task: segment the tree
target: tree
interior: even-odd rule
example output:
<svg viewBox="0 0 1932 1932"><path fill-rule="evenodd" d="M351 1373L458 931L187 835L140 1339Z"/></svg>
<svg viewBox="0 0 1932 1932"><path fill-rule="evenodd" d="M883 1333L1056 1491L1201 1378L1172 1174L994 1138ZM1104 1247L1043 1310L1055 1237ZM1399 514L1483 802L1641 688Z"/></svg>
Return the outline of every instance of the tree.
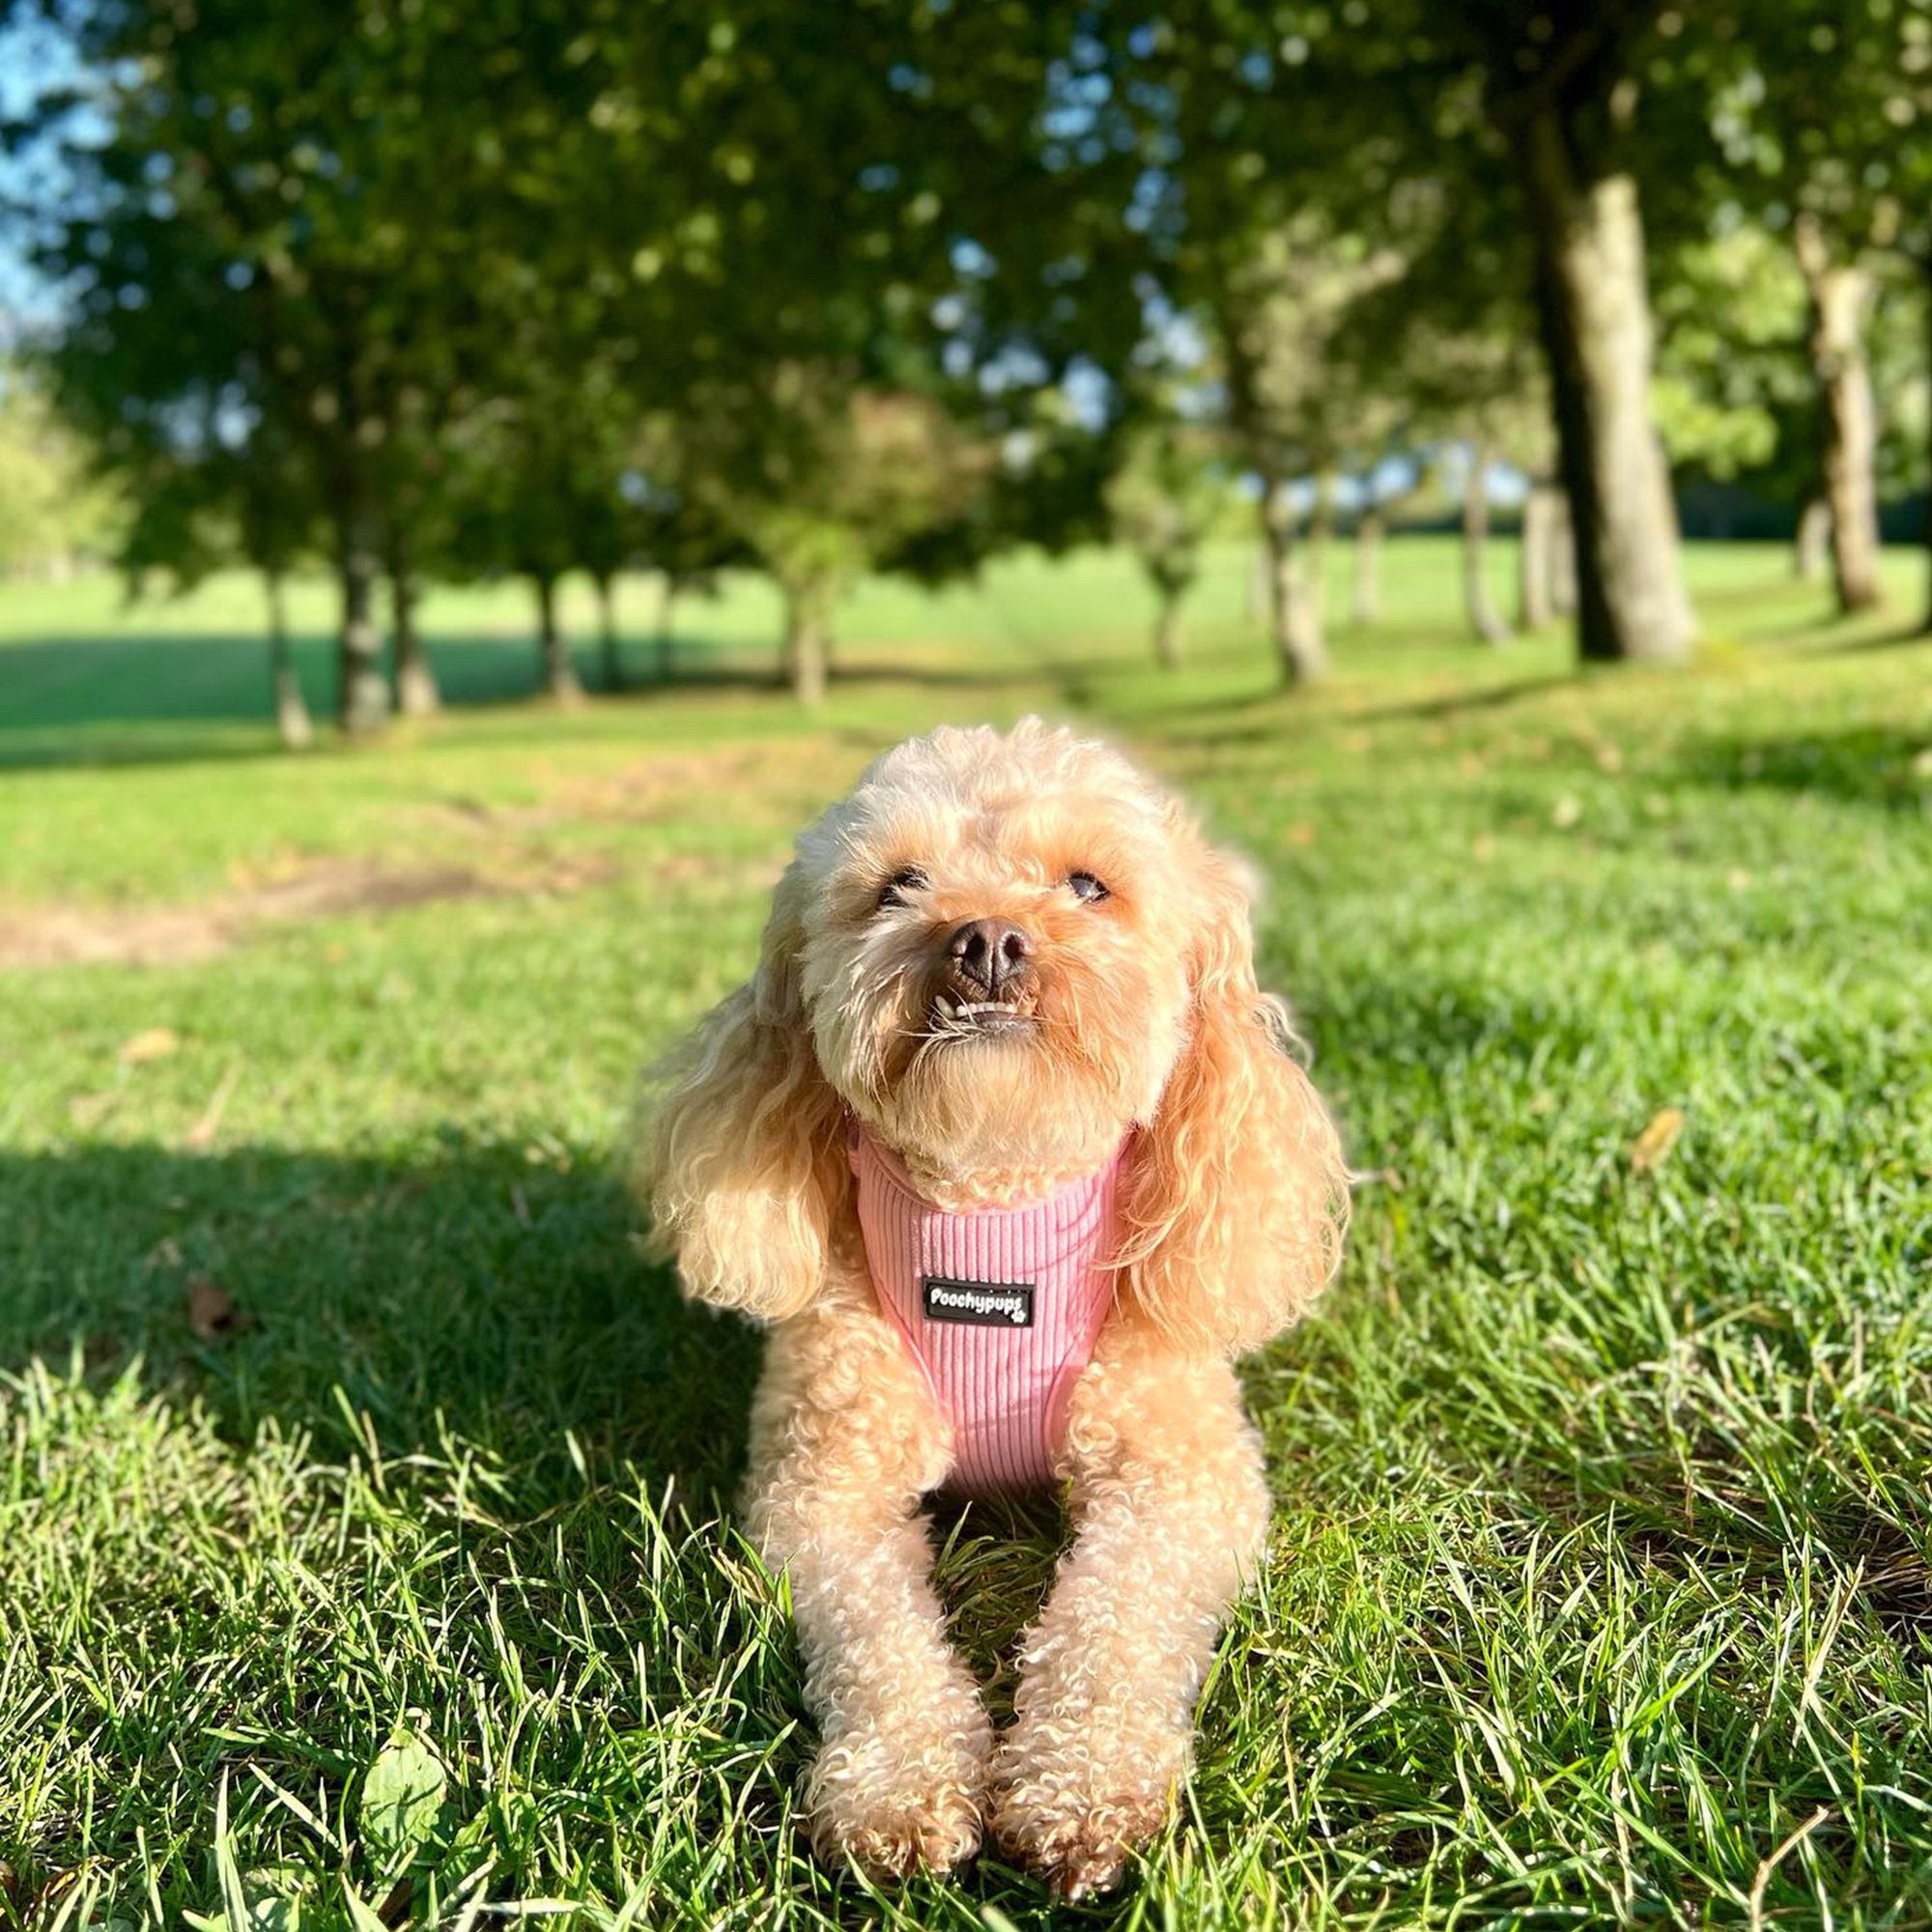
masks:
<svg viewBox="0 0 1932 1932"><path fill-rule="evenodd" d="M391 588L398 703L429 704L435 689L412 624L415 585L476 534L476 479L454 478L468 527L461 542L446 528L449 463L479 440L503 452L518 501L517 563L536 583L547 683L570 681L554 617L556 577L581 562L603 586L625 555L624 518L601 446L587 464L566 445L563 419L626 436L644 417L706 396L753 415L733 436L750 442L767 391L800 370L836 371L847 396L925 396L1001 436L1106 317L1132 310L1130 284L1080 235L1130 173L1129 156L1069 171L1037 120L1069 53L1071 10L873 9L865 36L830 36L801 0L764 0L712 16L675 9L600 15L565 0L491 11L437 0L396 11L136 0L106 10L38 0L71 32L85 84L43 99L31 118L58 151L70 185L43 220L38 259L74 298L63 342L64 390L126 402L143 438L215 394L285 433L316 480L342 595L338 682L345 727L373 730L390 710L374 607L383 577ZM766 549L786 556L800 639L822 629L827 533L853 526L853 507L786 526L769 486L826 424L779 425L766 478L735 470L741 511L762 500ZM489 76L490 115L475 115L477 76ZM1069 259L1094 270L1075 293Z"/></svg>
<svg viewBox="0 0 1932 1932"><path fill-rule="evenodd" d="M1926 71L1932 24L1922 8L1887 0L1751 0L1728 67L1719 72L1711 111L1721 147L1723 191L1785 232L1807 299L1804 345L1816 387L1818 489L1828 508L1833 583L1839 607L1849 613L1881 601L1877 477L1881 429L1870 366L1869 334L1881 289L1880 263L1913 226L1909 177L1917 143L1905 134L1932 112L1932 79Z"/></svg>
<svg viewBox="0 0 1932 1932"><path fill-rule="evenodd" d="M1200 570L1202 545L1229 505L1227 464L1205 426L1168 418L1145 425L1129 437L1126 455L1106 488L1113 536L1133 552L1156 597L1154 646L1157 663L1169 670L1180 668L1180 608Z"/></svg>
<svg viewBox="0 0 1932 1932"><path fill-rule="evenodd" d="M112 554L128 512L119 492L91 471L87 450L57 417L43 387L25 370L0 365L0 575L30 573L62 579L80 564Z"/></svg>
<svg viewBox="0 0 1932 1932"><path fill-rule="evenodd" d="M1527 251L1520 224L1507 217L1507 186L1498 179L1474 191L1452 192L1447 182L1411 182L1400 199L1402 272L1356 304L1346 330L1345 351L1353 364L1402 400L1401 421L1412 444L1434 450L1436 473L1462 482L1458 496L1463 610L1470 632L1482 643L1500 643L1509 631L1491 595L1487 566L1493 465L1506 461L1532 479L1522 520L1519 580L1524 628L1549 621L1556 608L1558 493L1549 477L1554 453L1548 396L1526 327L1522 290L1528 279Z"/></svg>
<svg viewBox="0 0 1932 1932"><path fill-rule="evenodd" d="M1355 384L1338 351L1351 305L1388 278L1400 265L1355 216L1379 185L1372 168L1357 175L1367 125L1359 115L1300 115L1288 98L1293 77L1287 48L1307 49L1298 34L1284 42L1215 0L1182 0L1151 23L1122 24L1112 56L1117 74L1109 98L1124 124L1115 144L1131 142L1144 163L1127 222L1145 235L1158 300L1150 305L1157 360L1186 362L1191 356L1216 387L1232 453L1252 477L1267 574L1269 634L1284 682L1313 682L1327 670L1320 550L1328 528L1332 473L1378 436L1363 420L1378 401L1374 385Z"/></svg>
<svg viewBox="0 0 1932 1932"><path fill-rule="evenodd" d="M144 593L157 578L183 595L215 570L240 561L263 578L271 700L280 741L290 751L305 751L313 743L313 724L289 647L285 589L287 579L312 554L318 517L311 481L295 450L275 442L272 432L257 422L245 443L224 441L216 424L181 425L174 439L147 446L138 465L124 456L120 466L131 507L116 556L133 597Z"/></svg>
<svg viewBox="0 0 1932 1932"><path fill-rule="evenodd" d="M1150 191L1146 221L1176 306L1205 316L1225 349L1231 411L1254 418L1253 302L1243 300L1242 265L1267 259L1255 238L1303 228L1289 271L1314 273L1307 235L1344 242L1374 279L1386 256L1394 270L1459 210L1486 208L1520 238L1514 329L1533 320L1543 352L1564 486L1576 513L1579 650L1591 658L1679 657L1691 635L1666 469L1648 412L1652 337L1634 160L1637 108L1661 56L1655 7L1623 0L1585 0L1558 10L1542 0L1394 0L1367 21L1331 9L1259 15L1217 0L1174 0L1151 25L1137 18L1119 32L1117 94L1139 126L1145 164L1169 192ZM1287 570L1278 568L1281 646L1288 664L1317 666L1305 605ZM1293 500L1262 466L1271 551L1280 564L1293 537ZM1302 379L1319 382L1332 373L1318 345L1303 344ZM1321 306L1320 296L1289 305L1305 320Z"/></svg>
<svg viewBox="0 0 1932 1932"><path fill-rule="evenodd" d="M1678 249L1659 295L1660 354L1654 392L1657 416L1674 469L1681 474L1722 482L1743 478L1794 504L1803 504L1816 493L1821 463L1815 435L1814 387L1804 347L1806 292L1788 248L1775 236L1753 223Z"/></svg>
<svg viewBox="0 0 1932 1932"><path fill-rule="evenodd" d="M1506 143L1520 194L1532 257L1535 308L1550 386L1561 476L1575 532L1579 649L1585 658L1672 660L1685 654L1694 624L1681 580L1676 521L1663 454L1648 407L1655 342L1645 269L1645 237L1634 158L1645 37L1655 10L1618 0L1591 0L1558 13L1527 0L1491 7L1473 0L1446 11L1477 58L1487 113Z"/></svg>
<svg viewBox="0 0 1932 1932"><path fill-rule="evenodd" d="M701 484L689 437L681 433L681 417L668 412L645 419L621 482L636 562L657 574L659 587L654 674L661 684L672 674L673 618L678 598L690 592L711 593L718 573L735 565L756 563L753 552L724 519Z"/></svg>
<svg viewBox="0 0 1932 1932"><path fill-rule="evenodd" d="M992 469L992 451L970 437L939 404L916 392L876 390L861 385L849 368L819 362L787 364L776 371L755 418L730 394L714 393L695 412L694 438L701 450L698 483L718 516L734 530L775 580L785 603L782 672L800 703L814 705L822 700L830 665L833 615L842 595L862 570L891 566L895 554L923 535L960 519Z"/></svg>
<svg viewBox="0 0 1932 1932"><path fill-rule="evenodd" d="M1320 679L1328 668L1323 629L1321 547L1329 526L1331 478L1361 430L1366 403L1338 350L1352 304L1400 271L1395 255L1330 229L1325 217L1304 212L1269 234L1247 237L1239 258L1217 265L1205 306L1213 321L1223 376L1229 427L1258 481L1263 534L1269 559L1272 629L1283 675L1291 683ZM1297 543L1304 508L1294 479L1313 478L1310 554L1304 559Z"/></svg>

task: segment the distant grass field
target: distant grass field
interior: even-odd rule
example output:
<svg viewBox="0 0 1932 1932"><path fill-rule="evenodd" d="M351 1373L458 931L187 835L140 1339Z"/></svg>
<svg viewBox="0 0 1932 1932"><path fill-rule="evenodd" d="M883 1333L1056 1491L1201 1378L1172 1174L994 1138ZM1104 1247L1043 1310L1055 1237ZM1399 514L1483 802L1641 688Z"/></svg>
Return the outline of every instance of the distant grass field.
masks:
<svg viewBox="0 0 1932 1932"><path fill-rule="evenodd" d="M1149 663L1146 598L1121 558L1020 559L944 596L868 584L847 611L833 701L808 720L762 684L776 611L755 584L681 611L674 682L562 714L521 699L535 675L523 601L510 590L435 596L426 628L455 710L375 748L273 752L251 585L121 615L110 585L0 589L0 1924L480 1925L530 1915L589 1926L1932 1925L1932 647L1903 636L1922 601L1917 559L1893 558L1893 610L1845 626L1766 549L1690 553L1707 642L1693 668L1577 676L1554 636L1484 651L1460 638L1449 546L1393 543L1380 623L1335 629L1332 685L1281 695L1243 604L1244 555L1217 552L1180 676ZM1119 1900L1060 1912L990 1854L960 1882L875 1890L817 1871L790 1822L810 1742L781 1609L729 1525L755 1338L694 1310L636 1253L612 1161L635 1067L744 974L790 835L887 742L939 719L1006 719L1032 707L1094 723L1172 777L1265 872L1264 969L1298 1006L1363 1180L1346 1276L1317 1319L1248 1370L1279 1498L1273 1561L1208 1689L1199 1771L1177 1825ZM984 1510L936 1527L963 1637L989 1676L1048 1574L1052 1521ZM311 700L327 697L321 586L298 603ZM627 652L648 672L651 596L626 600Z"/></svg>

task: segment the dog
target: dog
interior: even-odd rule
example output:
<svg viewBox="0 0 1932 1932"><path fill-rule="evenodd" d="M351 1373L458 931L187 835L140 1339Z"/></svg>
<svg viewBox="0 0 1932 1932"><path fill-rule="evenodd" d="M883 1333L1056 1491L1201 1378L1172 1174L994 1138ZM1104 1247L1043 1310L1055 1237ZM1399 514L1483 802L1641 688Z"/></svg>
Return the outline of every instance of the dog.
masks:
<svg viewBox="0 0 1932 1932"><path fill-rule="evenodd" d="M1297 1060L1285 1008L1256 984L1246 874L1165 794L1111 749L1030 718L1010 731L946 727L889 752L800 839L774 899L754 976L711 1013L664 1077L646 1138L643 1182L655 1229L691 1296L771 1324L753 1417L746 1522L772 1571L786 1573L819 1744L804 1804L816 1853L881 1877L948 1870L976 1854L984 1832L1065 1898L1111 1889L1166 1817L1191 1758L1195 1708L1226 1613L1263 1555L1270 1511L1260 1436L1244 1413L1233 1362L1292 1325L1335 1273L1347 1221L1347 1177L1336 1128ZM934 1596L922 1497L1064 1484L1074 1538L1021 1651L1012 1722L999 1738Z"/></svg>

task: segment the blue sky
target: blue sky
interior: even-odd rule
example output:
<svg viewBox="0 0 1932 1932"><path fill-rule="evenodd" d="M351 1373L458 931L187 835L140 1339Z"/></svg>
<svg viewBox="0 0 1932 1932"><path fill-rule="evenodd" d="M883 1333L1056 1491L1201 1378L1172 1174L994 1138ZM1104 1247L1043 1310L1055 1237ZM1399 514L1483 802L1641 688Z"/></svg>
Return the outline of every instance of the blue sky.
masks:
<svg viewBox="0 0 1932 1932"><path fill-rule="evenodd" d="M33 272L25 258L26 242L20 218L11 204L43 191L44 165L0 154L0 353L16 341L24 329L46 324L56 311L53 298L45 283ZM27 109L45 88L70 82L77 71L70 45L45 24L16 18L0 26L0 116L11 117Z"/></svg>

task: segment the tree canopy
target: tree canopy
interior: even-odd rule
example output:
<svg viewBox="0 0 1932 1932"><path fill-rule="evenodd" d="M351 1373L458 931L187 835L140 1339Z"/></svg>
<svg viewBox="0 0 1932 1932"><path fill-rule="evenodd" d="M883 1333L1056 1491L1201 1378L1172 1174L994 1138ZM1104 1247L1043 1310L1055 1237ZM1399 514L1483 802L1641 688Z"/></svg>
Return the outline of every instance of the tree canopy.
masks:
<svg viewBox="0 0 1932 1932"><path fill-rule="evenodd" d="M1562 490L1574 533L1579 650L1598 658L1679 655L1695 628L1678 578L1671 468L1831 505L1841 599L1865 599L1879 489L1918 480L1924 437L1907 398L1925 378L1932 22L1926 0L1750 0L1692 13L1627 0L1248 9L1192 0L1134 14L1101 5L870 0L848 17L788 0L621 9L546 0L506 11L440 0L344 13L304 0L11 0L6 13L62 35L73 59L6 132L59 188L18 211L58 315L43 350L47 396L94 467L140 497L126 559L235 557L270 573L325 562L341 582L338 712L352 730L435 699L410 613L421 582L475 573L524 575L534 586L542 681L566 696L576 679L552 595L559 577L655 567L678 582L733 557L770 572L787 599L785 666L808 701L822 686L834 608L857 569L966 569L1001 545L1098 533L1157 469L1182 502L1181 449L1247 490L1269 561L1274 652L1289 678L1321 676L1329 655L1306 543L1321 531L1331 478L1461 444L1480 492L1498 461ZM384 678L377 586L388 580L396 662ZM1872 367L1905 354L1914 379L1881 397Z"/></svg>

